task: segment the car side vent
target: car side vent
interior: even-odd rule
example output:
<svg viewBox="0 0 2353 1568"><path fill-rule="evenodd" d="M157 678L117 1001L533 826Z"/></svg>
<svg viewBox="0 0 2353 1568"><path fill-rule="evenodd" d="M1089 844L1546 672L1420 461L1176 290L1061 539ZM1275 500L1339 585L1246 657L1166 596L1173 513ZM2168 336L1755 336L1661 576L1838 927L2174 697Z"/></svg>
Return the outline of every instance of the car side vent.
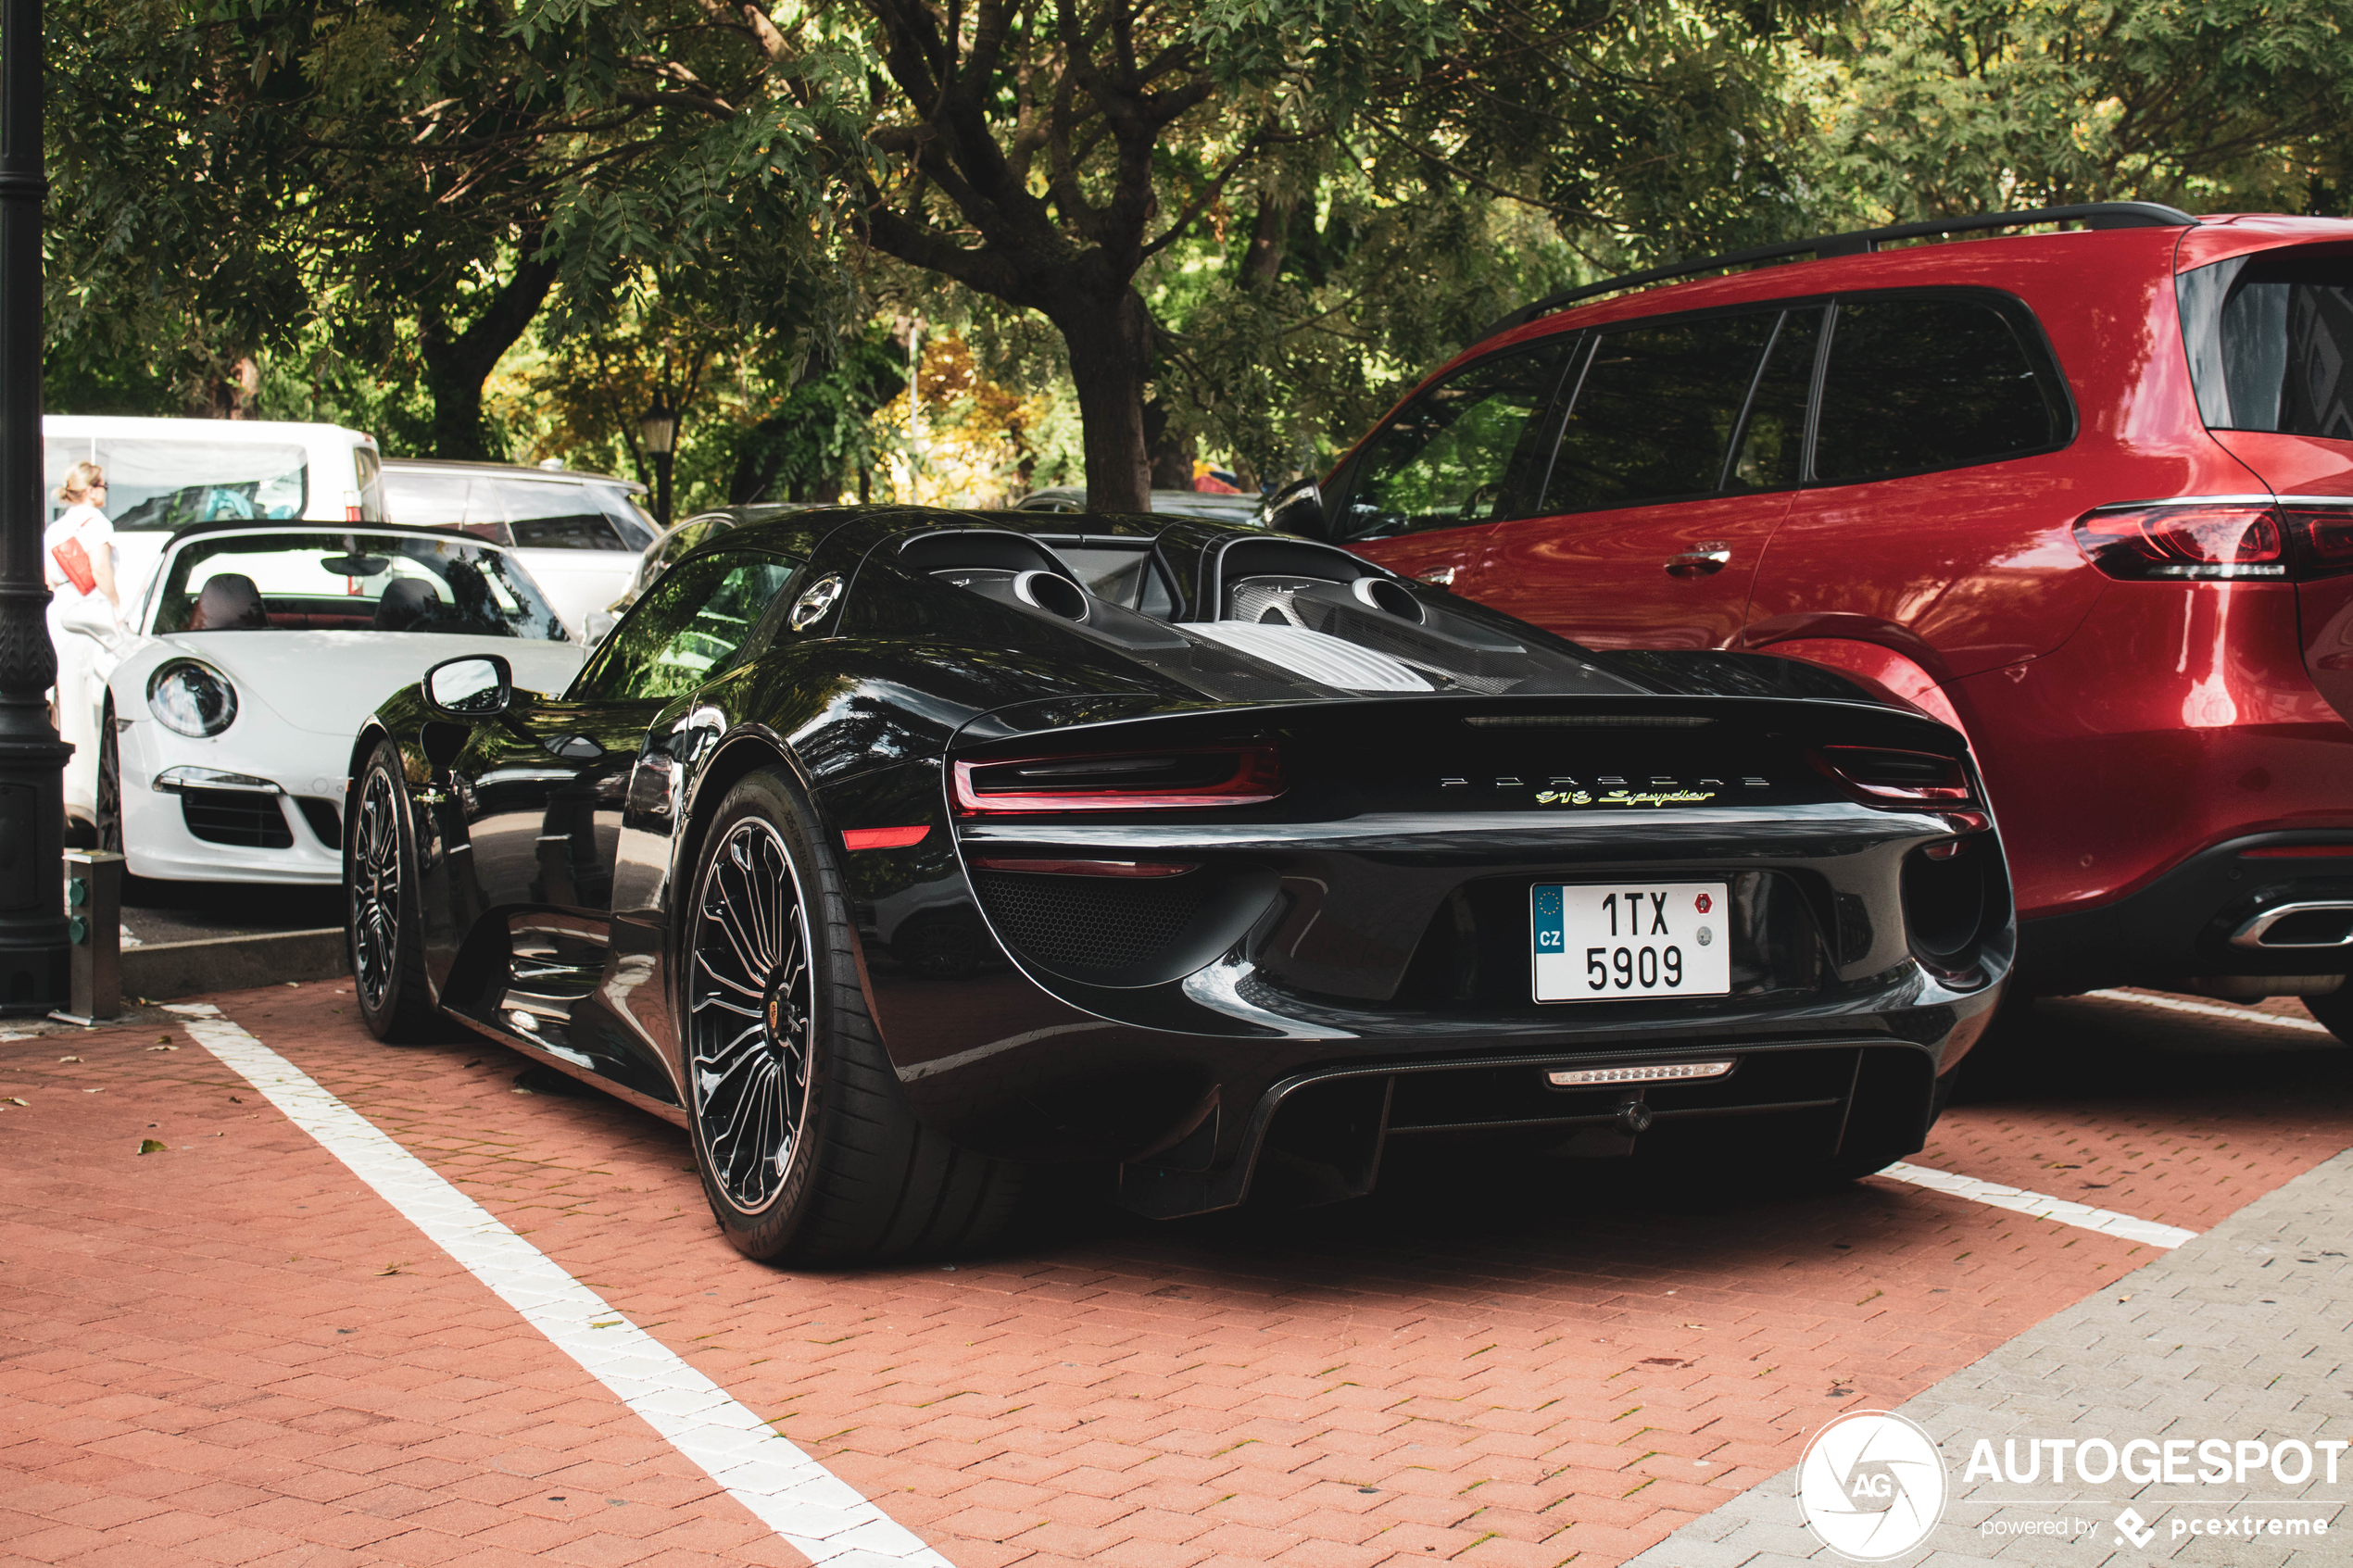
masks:
<svg viewBox="0 0 2353 1568"><path fill-rule="evenodd" d="M335 803L326 798L311 797L296 797L296 802L310 830L322 845L329 849L341 850L342 835L340 816Z"/></svg>
<svg viewBox="0 0 2353 1568"><path fill-rule="evenodd" d="M999 933L1019 954L1074 978L1106 984L1132 984L1178 946L1213 890L1213 878L1201 874L1135 880L980 871L974 876L985 908Z"/></svg>
<svg viewBox="0 0 2353 1568"><path fill-rule="evenodd" d="M255 791L184 788L179 792L185 827L193 837L202 841L244 847L285 848L293 847L293 835L276 796Z"/></svg>

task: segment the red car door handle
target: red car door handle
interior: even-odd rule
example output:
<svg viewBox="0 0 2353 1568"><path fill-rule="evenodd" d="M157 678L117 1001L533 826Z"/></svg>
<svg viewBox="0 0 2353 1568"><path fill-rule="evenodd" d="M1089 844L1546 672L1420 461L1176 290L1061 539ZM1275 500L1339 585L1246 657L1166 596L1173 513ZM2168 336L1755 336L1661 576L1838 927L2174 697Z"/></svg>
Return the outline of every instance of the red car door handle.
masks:
<svg viewBox="0 0 2353 1568"><path fill-rule="evenodd" d="M1721 570L1730 559L1730 549L1717 545L1682 552L1669 558L1665 569L1668 574L1680 577L1692 577L1707 575Z"/></svg>
<svg viewBox="0 0 2353 1568"><path fill-rule="evenodd" d="M1417 580L1443 587L1451 587L1455 579L1457 568L1451 566L1430 570L1417 574Z"/></svg>

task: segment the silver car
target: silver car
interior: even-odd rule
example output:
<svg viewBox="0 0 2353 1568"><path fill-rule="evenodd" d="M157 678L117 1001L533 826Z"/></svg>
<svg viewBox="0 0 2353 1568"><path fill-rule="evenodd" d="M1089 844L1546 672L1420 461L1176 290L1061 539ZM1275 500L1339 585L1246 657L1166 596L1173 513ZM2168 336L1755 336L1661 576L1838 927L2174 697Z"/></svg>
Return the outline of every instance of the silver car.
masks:
<svg viewBox="0 0 2353 1568"><path fill-rule="evenodd" d="M642 554L660 531L640 502L647 486L633 481L590 472L501 464L401 458L383 463L385 510L391 521L415 526L452 527L511 548L574 636L585 635L590 616L624 592L635 579Z"/></svg>

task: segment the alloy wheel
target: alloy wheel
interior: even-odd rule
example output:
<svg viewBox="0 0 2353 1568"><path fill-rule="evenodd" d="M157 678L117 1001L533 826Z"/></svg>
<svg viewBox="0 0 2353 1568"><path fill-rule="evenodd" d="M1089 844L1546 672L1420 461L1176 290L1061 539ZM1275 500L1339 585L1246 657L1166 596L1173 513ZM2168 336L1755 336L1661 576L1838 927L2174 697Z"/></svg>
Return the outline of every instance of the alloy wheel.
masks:
<svg viewBox="0 0 2353 1568"><path fill-rule="evenodd" d="M702 878L692 933L687 992L689 1069L693 1112L713 1181L730 1204L747 1214L765 1210L783 1189L804 1135L810 1086L813 994L807 926L792 862L775 826L756 816L734 823L718 845Z"/></svg>
<svg viewBox="0 0 2353 1568"><path fill-rule="evenodd" d="M400 873L397 808L391 778L380 768L368 773L352 834L353 856L350 889L355 975L364 1001L372 1011L386 1007L397 949Z"/></svg>

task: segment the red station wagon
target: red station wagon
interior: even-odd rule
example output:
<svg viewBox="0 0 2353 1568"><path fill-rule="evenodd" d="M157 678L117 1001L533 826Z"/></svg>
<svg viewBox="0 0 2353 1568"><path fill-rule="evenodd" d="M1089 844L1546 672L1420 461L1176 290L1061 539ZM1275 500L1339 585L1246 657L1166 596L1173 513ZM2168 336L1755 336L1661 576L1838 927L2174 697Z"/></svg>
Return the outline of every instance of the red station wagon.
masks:
<svg viewBox="0 0 2353 1568"><path fill-rule="evenodd" d="M1968 734L2002 820L2022 921L2020 983L2047 994L2132 983L2233 997L2298 994L2338 1034L2353 1033L2353 221L2247 214L2200 219L2151 204L2116 203L1904 226L1710 258L1570 291L1521 310L1418 389L1315 486L1277 498L1275 525L1320 536L1598 648L1721 647L1786 654L1867 678ZM2063 229L1908 245L1959 232Z"/></svg>

